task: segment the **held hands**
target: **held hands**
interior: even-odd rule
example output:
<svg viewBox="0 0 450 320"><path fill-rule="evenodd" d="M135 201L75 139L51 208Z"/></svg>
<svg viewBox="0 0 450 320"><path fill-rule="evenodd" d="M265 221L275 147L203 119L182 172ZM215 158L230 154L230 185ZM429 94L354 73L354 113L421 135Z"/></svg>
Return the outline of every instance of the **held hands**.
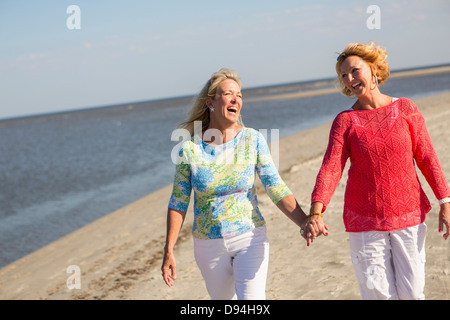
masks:
<svg viewBox="0 0 450 320"><path fill-rule="evenodd" d="M317 213L311 213L306 219L302 227L300 232L302 236L307 242L307 246L311 246L310 245L317 236L323 235L328 236L328 225L323 222L322 215Z"/></svg>

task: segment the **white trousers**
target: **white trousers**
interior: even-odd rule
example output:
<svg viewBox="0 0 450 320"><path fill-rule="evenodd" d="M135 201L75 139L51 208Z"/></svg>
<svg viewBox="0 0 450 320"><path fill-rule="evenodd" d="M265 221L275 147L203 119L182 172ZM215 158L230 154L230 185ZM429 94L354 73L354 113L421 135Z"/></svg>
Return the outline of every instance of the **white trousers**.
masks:
<svg viewBox="0 0 450 320"><path fill-rule="evenodd" d="M203 240L194 238L194 253L196 261L204 279L208 293L213 300L229 300L233 299L246 300L264 300L269 258L269 245L265 225L238 236L222 239L217 239Z"/></svg>
<svg viewBox="0 0 450 320"><path fill-rule="evenodd" d="M404 229L387 232L370 231L368 232L349 232L350 248L352 261L359 286L362 299L367 300L392 299L412 300L413 299L424 299L425 273L425 240L427 227L425 223Z"/></svg>

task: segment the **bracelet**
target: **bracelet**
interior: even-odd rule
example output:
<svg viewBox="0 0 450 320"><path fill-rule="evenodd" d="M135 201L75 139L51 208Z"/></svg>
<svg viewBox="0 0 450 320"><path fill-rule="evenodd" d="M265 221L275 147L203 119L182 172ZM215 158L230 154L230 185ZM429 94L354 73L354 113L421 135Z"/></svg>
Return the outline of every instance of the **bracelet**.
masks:
<svg viewBox="0 0 450 320"><path fill-rule="evenodd" d="M311 217L315 215L318 215L323 218L323 215L320 213L316 212L314 213L310 213L309 217L310 216Z"/></svg>
<svg viewBox="0 0 450 320"><path fill-rule="evenodd" d="M439 204L441 205L445 203L449 203L450 201L450 197L446 197L448 198L444 198L439 200Z"/></svg>

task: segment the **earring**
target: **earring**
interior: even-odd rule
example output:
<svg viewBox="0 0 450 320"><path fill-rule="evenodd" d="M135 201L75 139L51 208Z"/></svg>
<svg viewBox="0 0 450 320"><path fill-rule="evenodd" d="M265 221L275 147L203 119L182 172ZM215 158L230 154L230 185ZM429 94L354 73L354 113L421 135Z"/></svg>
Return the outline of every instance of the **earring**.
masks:
<svg viewBox="0 0 450 320"><path fill-rule="evenodd" d="M375 73L375 81L377 88L379 86L377 76Z"/></svg>
<svg viewBox="0 0 450 320"><path fill-rule="evenodd" d="M215 110L213 106L211 106L210 109L211 112L215 112L213 111Z"/></svg>

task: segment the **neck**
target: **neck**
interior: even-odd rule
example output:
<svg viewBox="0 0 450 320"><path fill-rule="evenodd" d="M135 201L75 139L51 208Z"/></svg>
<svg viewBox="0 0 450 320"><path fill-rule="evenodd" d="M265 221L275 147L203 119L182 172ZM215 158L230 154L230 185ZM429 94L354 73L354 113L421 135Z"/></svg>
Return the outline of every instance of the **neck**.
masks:
<svg viewBox="0 0 450 320"><path fill-rule="evenodd" d="M355 103L353 107L356 110L370 110L379 108L384 106L390 103L391 99L392 98L388 96L383 94L377 89L372 91L370 95L366 95L358 97L358 99Z"/></svg>

